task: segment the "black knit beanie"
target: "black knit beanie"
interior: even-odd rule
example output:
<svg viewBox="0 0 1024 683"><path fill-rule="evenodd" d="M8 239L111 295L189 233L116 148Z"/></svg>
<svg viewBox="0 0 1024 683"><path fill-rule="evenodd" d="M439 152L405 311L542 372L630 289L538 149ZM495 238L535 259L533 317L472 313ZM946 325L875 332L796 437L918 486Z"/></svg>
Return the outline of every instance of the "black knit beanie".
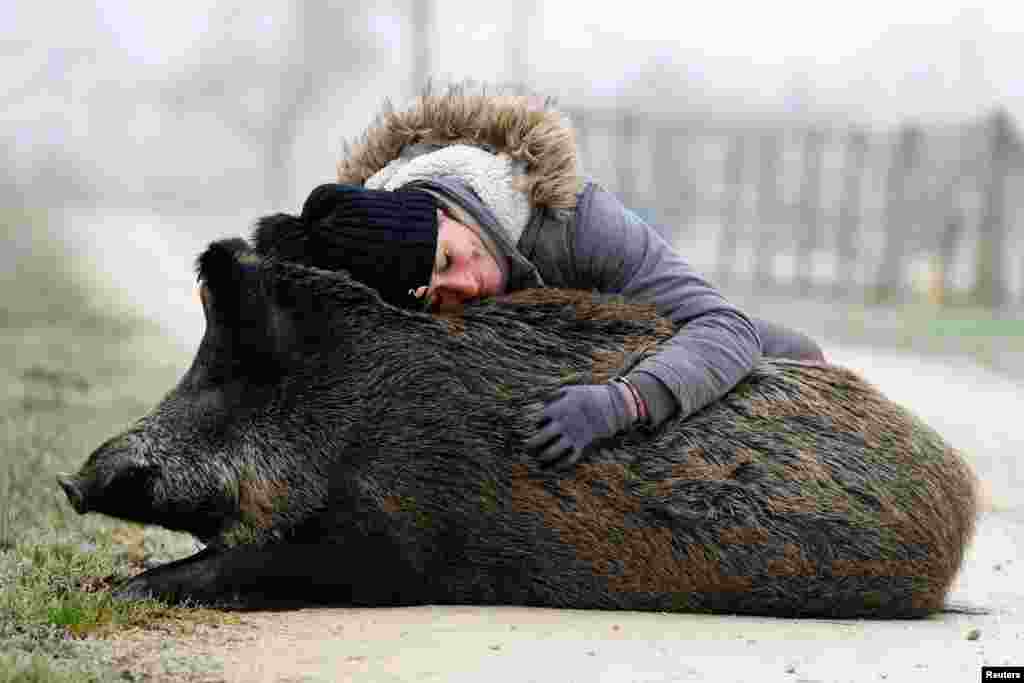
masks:
<svg viewBox="0 0 1024 683"><path fill-rule="evenodd" d="M428 193L414 190L383 191L342 184L324 184L314 189L304 203L300 219L305 228L307 241L304 247L310 264L323 269L347 270L355 279L376 289L385 301L396 306L408 308L422 305L422 301L410 294L410 290L429 285L434 266L438 232L436 199Z"/></svg>

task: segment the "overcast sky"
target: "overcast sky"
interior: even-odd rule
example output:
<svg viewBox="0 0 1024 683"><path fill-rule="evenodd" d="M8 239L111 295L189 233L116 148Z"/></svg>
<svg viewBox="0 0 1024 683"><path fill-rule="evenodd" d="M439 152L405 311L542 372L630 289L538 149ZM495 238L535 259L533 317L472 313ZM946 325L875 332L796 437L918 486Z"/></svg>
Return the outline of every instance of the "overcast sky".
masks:
<svg viewBox="0 0 1024 683"><path fill-rule="evenodd" d="M531 25L534 77L574 76L580 84L613 91L621 77L655 59L686 72L694 81L724 92L783 102L801 87L828 109L849 109L854 113L885 122L911 117L954 119L1003 105L1024 116L1024 77L1019 66L1024 35L1024 4L1007 0L966 5L939 0L929 2L864 0L852 3L794 1L760 2L717 1L698 5L641 0L626 3L597 0L590 2L535 3L542 13ZM489 22L468 4L455 11L450 3L440 3L456 36L473 36L481 47L501 37L501 21ZM447 55L442 44L441 68L455 72L471 41L463 40ZM458 11L468 19L459 23Z"/></svg>
<svg viewBox="0 0 1024 683"><path fill-rule="evenodd" d="M472 75L489 80L502 73L506 32L527 31L528 77L549 86L568 80L577 87L613 92L621 79L655 59L687 73L694 81L723 91L745 93L758 98L785 98L796 86L809 87L822 103L861 108L866 116L883 119L900 118L919 108L923 115L960 115L1002 104L1024 115L1024 80L1020 68L1024 21L1024 3L999 0L966 5L942 0L832 2L781 0L768 3L722 0L694 5L651 0L523 1L507 6L461 0L436 0L435 70L450 76ZM194 59L197 39L225 16L230 3L211 4L189 0L143 4L122 0L102 0L96 4L61 2L2 3L0 22L8 59L20 46L71 45L90 42L90 34L100 35L136 64L171 68ZM233 30L252 39L272 43L287 19L286 2L254 0L244 4ZM398 16L408 9L409 2L386 0L375 3L379 15L365 28L387 42L409 35Z"/></svg>
<svg viewBox="0 0 1024 683"><path fill-rule="evenodd" d="M1024 79L1021 66L1024 41L1024 3L1008 0L982 2L969 8L942 0L830 2L808 1L670 3L663 0L521 0L497 5L476 0L436 0L432 72L446 78L525 78L539 89L568 99L592 91L614 96L625 80L656 67L676 74L682 89L726 98L735 109L813 112L884 126L911 120L962 122L1003 105L1024 122ZM98 202L146 207L166 187L177 205L195 199L211 213L225 177L249 192L249 207L225 191L226 205L242 217L295 208L313 185L332 180L341 142L362 131L386 95L400 101L411 93L410 0L375 0L337 5L375 41L374 62L330 86L317 113L308 116L294 146L291 197L280 206L268 206L260 192L263 138L240 135L213 112L172 110L159 98L160 88L198 67L222 39L256 84L274 77L251 64L273 64L289 35L289 0L135 2L131 1L9 0L0 3L0 139L11 152L4 170L48 194L50 180L34 180L33 169L47 165L75 169L110 192ZM197 247L188 243L167 259L166 271L180 277L183 300L192 296L190 262ZM238 234L244 220L195 227L197 244L220 230ZM101 232L80 231L87 245L138 223L134 218L112 232L103 219ZM259 97L238 104L258 117ZM525 68L509 69L509 56L521 53ZM141 268L156 268L143 252L134 261ZM199 326L202 318L188 299L190 321ZM119 287L126 290L136 276L131 273ZM328 58L322 68L340 68Z"/></svg>
<svg viewBox="0 0 1024 683"><path fill-rule="evenodd" d="M680 91L717 102L711 111L796 112L886 126L909 120L963 122L1002 106L1024 122L1024 78L1020 67L1024 32L1024 3L991 0L968 7L943 0L839 3L777 0L769 3L722 0L694 5L656 0L519 1L501 5L471 0L435 0L432 73L446 79L523 80L566 101L589 92L615 95L631 77L656 69L673 75ZM117 176L115 186L128 188L155 157L163 160L158 170L181 179L234 173L245 180L262 161L248 154L256 140L233 141L199 112L187 120L162 113L151 92L203 62L221 40L229 40L234 55L258 54L251 64L273 64L291 34L289 0L204 3L192 0L157 3L102 0L95 4L35 0L0 3L0 133L17 142L10 169L33 165L55 151L80 158L89 177ZM295 148L296 192L331 173L341 142L361 131L386 95L400 102L411 93L410 0L377 0L365 10L341 13L376 42L375 61L323 96L322 111L307 120ZM194 151L217 144L217 164L194 165ZM192 132L173 128L186 124L210 139L183 147ZM259 99L240 105L258 111ZM655 103L664 93L650 92Z"/></svg>

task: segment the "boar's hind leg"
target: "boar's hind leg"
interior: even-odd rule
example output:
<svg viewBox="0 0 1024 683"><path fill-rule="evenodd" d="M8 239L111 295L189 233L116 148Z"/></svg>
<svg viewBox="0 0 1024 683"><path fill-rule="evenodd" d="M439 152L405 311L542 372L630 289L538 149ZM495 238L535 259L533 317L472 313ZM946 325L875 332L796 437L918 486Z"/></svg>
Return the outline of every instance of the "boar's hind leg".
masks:
<svg viewBox="0 0 1024 683"><path fill-rule="evenodd" d="M340 545L318 544L282 544L263 546L241 546L222 551L206 549L194 555L147 571L125 582L115 590L115 597L122 599L142 599L154 597L171 602L191 601L201 603L236 601L248 602L266 598L369 604L397 604L402 602L401 587L410 585L408 578L373 563L361 564L358 558L350 557Z"/></svg>

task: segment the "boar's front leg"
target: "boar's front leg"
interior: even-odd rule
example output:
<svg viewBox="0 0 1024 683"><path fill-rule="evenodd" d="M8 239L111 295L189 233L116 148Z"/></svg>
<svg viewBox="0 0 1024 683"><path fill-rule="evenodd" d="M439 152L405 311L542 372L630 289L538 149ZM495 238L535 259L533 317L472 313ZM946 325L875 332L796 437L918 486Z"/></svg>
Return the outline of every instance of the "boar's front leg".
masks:
<svg viewBox="0 0 1024 683"><path fill-rule="evenodd" d="M214 600L220 589L218 578L227 553L218 553L209 547L192 556L168 563L147 571L120 584L114 591L114 598L125 600L137 600L155 598L177 603L187 599L203 602Z"/></svg>
<svg viewBox="0 0 1024 683"><path fill-rule="evenodd" d="M154 597L170 602L190 601L199 603L250 602L266 599L304 600L369 605L407 604L417 598L408 593L409 587L418 585L392 562L375 562L357 553L346 553L342 545L281 543L262 546L240 546L225 550L205 549L194 555L147 571L123 583L115 589L114 597L128 600Z"/></svg>

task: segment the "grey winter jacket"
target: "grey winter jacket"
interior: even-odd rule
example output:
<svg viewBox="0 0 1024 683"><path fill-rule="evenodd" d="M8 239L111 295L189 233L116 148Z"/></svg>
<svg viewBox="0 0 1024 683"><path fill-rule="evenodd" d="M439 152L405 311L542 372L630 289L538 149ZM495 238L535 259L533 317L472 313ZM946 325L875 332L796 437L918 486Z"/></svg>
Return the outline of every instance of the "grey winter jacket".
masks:
<svg viewBox="0 0 1024 683"><path fill-rule="evenodd" d="M460 85L441 93L426 92L406 110L385 109L354 145L348 146L338 166L338 182L361 185L397 158L452 145L470 145L506 157L526 170L519 186L533 210L523 214L524 225L499 221L457 174L453 178L437 172L404 187L420 187L469 211L510 262L506 291L546 285L614 293L651 303L678 327L678 332L655 354L641 361L627 376L641 391L655 427L678 410L686 416L722 396L750 372L762 354L821 360L821 352L811 340L785 328L748 317L729 302L664 241L659 234L604 189L578 175L575 140L570 122L548 102L530 96L477 92Z"/></svg>
<svg viewBox="0 0 1024 683"><path fill-rule="evenodd" d="M517 248L534 265L547 286L598 290L648 302L681 329L658 353L640 362L627 376L641 391L655 427L678 410L685 416L720 398L748 374L762 355L760 338L754 323L698 274L660 235L598 184L586 183L574 211L539 211L524 232Z"/></svg>
<svg viewBox="0 0 1024 683"><path fill-rule="evenodd" d="M465 185L447 177L405 186L426 190L467 210L475 220L496 242L511 264L507 292L541 286L580 289L612 293L653 304L660 313L682 329L656 354L637 365L626 377L641 391L654 427L678 411L685 416L723 396L751 370L762 355L808 360L822 360L821 351L812 340L787 328L749 317L730 303L680 256L656 231L596 183L586 182L573 210L536 209L516 246L506 240L492 215Z"/></svg>

